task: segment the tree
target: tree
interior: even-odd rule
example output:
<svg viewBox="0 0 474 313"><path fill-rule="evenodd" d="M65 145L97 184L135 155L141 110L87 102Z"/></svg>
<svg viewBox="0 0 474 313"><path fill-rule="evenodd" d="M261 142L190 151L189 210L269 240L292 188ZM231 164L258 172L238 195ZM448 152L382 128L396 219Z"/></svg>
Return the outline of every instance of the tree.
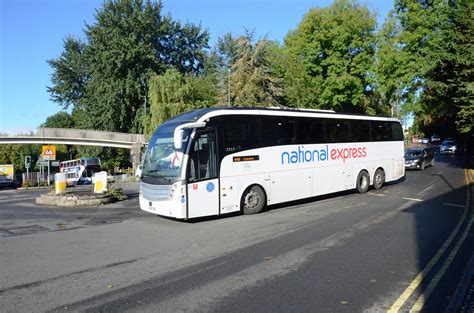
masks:
<svg viewBox="0 0 474 313"><path fill-rule="evenodd" d="M202 31L200 25L187 24L183 25L172 20L170 16L162 17L161 12L162 7L161 2L135 0L107 0L96 13L94 23L85 26L85 41L81 42L69 37L65 40L64 51L59 58L48 61L53 69L52 86L48 88L53 100L64 107L73 106L72 114L77 127L112 131L137 132L143 129L144 108L148 100L148 79L154 73L160 75L168 68L173 67L184 73L191 75L198 75L202 72L208 40L208 32Z"/></svg>
<svg viewBox="0 0 474 313"><path fill-rule="evenodd" d="M48 117L47 117L46 121L39 126L40 127L57 128L73 128L74 126L74 121L70 114L67 113L67 112L61 111L57 113Z"/></svg>
<svg viewBox="0 0 474 313"><path fill-rule="evenodd" d="M285 38L285 63L287 67L285 71L286 97L288 103L306 107L330 109L346 112L366 112L372 88L368 75L369 70L374 59L375 47L375 32L376 22L375 15L370 12L368 8L350 0L337 0L329 7L311 9L305 16L295 31L289 33Z"/></svg>
<svg viewBox="0 0 474 313"><path fill-rule="evenodd" d="M270 41L265 37L253 44L253 33L247 32L245 36L240 36L237 40L236 60L231 67L231 102L237 106L276 106L281 104L282 88L282 82L274 73L269 56Z"/></svg>
<svg viewBox="0 0 474 313"><path fill-rule="evenodd" d="M51 94L51 99L59 104L65 109L71 106L77 108L81 108L81 100L83 97L85 92L85 88L89 77L88 73L87 64L88 59L85 55L87 46L85 43L70 36L68 36L64 41L64 50L59 58L46 61L53 69L52 79L53 87L47 87L47 92Z"/></svg>
<svg viewBox="0 0 474 313"><path fill-rule="evenodd" d="M207 81L208 77L204 76L198 77L182 74L174 69L169 69L162 75L152 75L150 79L149 89L150 101L150 117L145 132L150 137L157 126L173 116L194 109L208 107L217 103L217 96L215 88Z"/></svg>
<svg viewBox="0 0 474 313"><path fill-rule="evenodd" d="M452 1L449 5L443 6L444 12L444 18L438 26L439 34L433 41L430 49L426 52L428 62L424 74L425 84L423 93L420 102L423 113L431 117L431 122L437 126L456 125L457 130L461 133L472 133L474 122L474 76L472 70L472 66L474 58L474 48L473 44L474 32L474 22L472 18L474 11L474 4L470 1Z"/></svg>
<svg viewBox="0 0 474 313"><path fill-rule="evenodd" d="M379 90L386 102L402 101L404 110L414 112L416 127L428 133L438 132L451 137L457 132L466 133L472 131L473 109L472 67L473 51L472 45L473 29L472 15L473 7L471 2L462 0L456 1L437 0L433 1L396 0L390 18L385 24L380 36L384 41L380 42L377 57L378 66L375 71L378 81Z"/></svg>

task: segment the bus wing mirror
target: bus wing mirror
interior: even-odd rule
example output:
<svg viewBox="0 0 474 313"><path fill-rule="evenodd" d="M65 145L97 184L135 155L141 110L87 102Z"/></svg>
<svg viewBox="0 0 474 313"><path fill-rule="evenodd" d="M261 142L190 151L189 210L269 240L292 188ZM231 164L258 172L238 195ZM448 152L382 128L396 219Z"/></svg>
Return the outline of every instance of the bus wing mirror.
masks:
<svg viewBox="0 0 474 313"><path fill-rule="evenodd" d="M187 123L179 126L175 129L174 134L174 145L175 149L181 149L182 147L182 143L184 131L182 130L184 129L205 127L206 123L204 122L198 122L194 123Z"/></svg>
<svg viewBox="0 0 474 313"><path fill-rule="evenodd" d="M174 133L174 148L178 150L182 148L182 144L183 134L184 132L182 128L177 128Z"/></svg>

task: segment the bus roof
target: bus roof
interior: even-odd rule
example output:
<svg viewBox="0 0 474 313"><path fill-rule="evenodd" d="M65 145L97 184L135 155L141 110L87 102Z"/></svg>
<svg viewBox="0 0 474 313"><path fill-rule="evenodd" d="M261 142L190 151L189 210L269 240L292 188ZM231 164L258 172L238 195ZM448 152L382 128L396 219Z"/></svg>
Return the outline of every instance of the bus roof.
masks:
<svg viewBox="0 0 474 313"><path fill-rule="evenodd" d="M322 110L291 108L267 107L214 107L208 108L198 109L180 114L166 121L165 123L181 124L182 123L204 121L209 118L222 115L235 115L240 114L249 115L253 114L260 115L266 115L312 117L340 118L355 119L378 120L383 120L398 121L398 119L391 117L375 116L347 113L339 113L329 110Z"/></svg>

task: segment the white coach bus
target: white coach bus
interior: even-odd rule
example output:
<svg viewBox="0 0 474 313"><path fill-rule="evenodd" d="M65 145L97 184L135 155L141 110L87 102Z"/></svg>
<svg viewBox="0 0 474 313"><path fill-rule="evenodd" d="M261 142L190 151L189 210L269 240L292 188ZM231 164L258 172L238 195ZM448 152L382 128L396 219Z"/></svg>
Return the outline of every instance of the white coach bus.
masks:
<svg viewBox="0 0 474 313"><path fill-rule="evenodd" d="M360 193L366 192L371 184L377 190L386 182L398 180L404 176L404 145L402 129L399 121L393 118L355 115L337 114L332 111L270 108L206 108L178 115L168 120L157 128L149 143L144 159L140 187L140 206L142 210L159 215L180 219L188 219L240 211L245 214L260 213L265 206L356 188Z"/></svg>

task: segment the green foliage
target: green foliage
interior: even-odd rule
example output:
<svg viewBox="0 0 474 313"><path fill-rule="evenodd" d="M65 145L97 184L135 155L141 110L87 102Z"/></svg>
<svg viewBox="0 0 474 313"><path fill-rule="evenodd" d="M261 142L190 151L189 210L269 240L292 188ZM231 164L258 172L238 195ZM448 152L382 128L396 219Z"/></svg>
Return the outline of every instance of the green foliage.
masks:
<svg viewBox="0 0 474 313"><path fill-rule="evenodd" d="M289 33L285 39L285 83L287 87L286 96L288 104L307 107L331 109L344 112L367 112L366 104L370 102L369 98L371 89L368 72L374 59L375 47L375 32L376 22L375 15L370 12L367 7L361 5L354 1L344 0L337 0L329 7L311 9L305 16L295 31Z"/></svg>
<svg viewBox="0 0 474 313"><path fill-rule="evenodd" d="M147 125L146 133L149 137L156 128L167 119L178 114L194 109L206 107L216 104L216 91L212 84L209 84L207 76L199 77L184 75L173 69L167 70L163 75L152 75L150 79L149 89L150 105L150 118Z"/></svg>
<svg viewBox="0 0 474 313"><path fill-rule="evenodd" d="M472 131L474 112L473 104L472 71L473 49L472 44L473 32L473 4L469 1L448 1L438 0L432 1L400 0L395 2L394 8L379 34L378 49L375 69L377 84L377 90L380 94L383 102L387 105L401 104L403 111L415 113L416 126L427 133L437 133L452 136L457 132L468 133Z"/></svg>
<svg viewBox="0 0 474 313"><path fill-rule="evenodd" d="M53 100L66 107L73 105L72 114L76 127L80 128L127 132L138 132L143 130L144 106L147 101L148 83L149 76L154 73L161 74L169 67L177 68L180 72L192 75L199 75L203 70L208 39L208 33L199 26L188 23L184 25L173 21L170 16L162 17L161 12L161 2L134 0L109 0L104 2L103 7L96 12L94 23L85 27L85 42L81 42L69 37L65 40L64 51L59 58L48 61L53 69L52 86L48 88Z"/></svg>
<svg viewBox="0 0 474 313"><path fill-rule="evenodd" d="M25 156L31 156L31 164L30 171L37 171L36 163L40 158L42 151L42 145L32 145L24 144L26 145L16 144L2 144L0 147L0 164L13 164L14 166L15 172L26 172L25 163ZM68 157L68 151L65 145L57 145L56 150L57 160L66 160Z"/></svg>
<svg viewBox="0 0 474 313"><path fill-rule="evenodd" d="M81 100L84 95L86 84L88 80L88 60L86 56L86 51L87 45L83 42L72 37L73 36L68 36L64 41L64 50L59 58L47 61L53 70L52 79L53 87L47 87L47 91L51 94L51 99L61 105L66 109L70 106L77 108L81 106Z"/></svg>
<svg viewBox="0 0 474 313"><path fill-rule="evenodd" d="M439 125L455 125L460 133L469 133L473 131L474 117L474 77L472 67L474 56L473 40L474 36L474 3L470 1L456 1L447 6L443 6L443 12L444 19L437 25L439 34L432 42L429 50L426 54L428 62L424 75L425 83L424 91L420 100L421 109L425 116L430 116L433 123Z"/></svg>
<svg viewBox="0 0 474 313"><path fill-rule="evenodd" d="M41 127L50 128L74 128L74 121L71 115L66 112L62 111L61 111L57 113L48 117L47 117L46 121L39 126L41 129Z"/></svg>
<svg viewBox="0 0 474 313"><path fill-rule="evenodd" d="M275 74L269 56L269 48L271 43L266 37L253 44L253 34L248 32L245 36L240 36L237 40L237 46L235 62L231 65L231 103L236 106L276 106L280 104L283 91L282 88L282 82Z"/></svg>

